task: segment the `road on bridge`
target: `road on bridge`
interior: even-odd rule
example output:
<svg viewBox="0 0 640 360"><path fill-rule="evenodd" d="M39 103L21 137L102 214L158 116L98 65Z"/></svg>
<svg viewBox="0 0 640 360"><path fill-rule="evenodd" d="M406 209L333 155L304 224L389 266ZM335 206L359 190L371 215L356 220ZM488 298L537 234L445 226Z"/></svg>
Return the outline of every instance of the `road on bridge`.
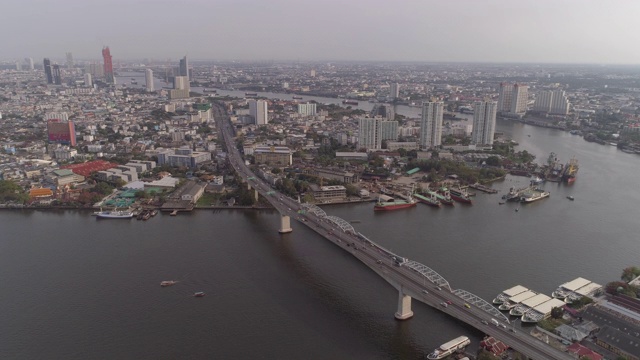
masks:
<svg viewBox="0 0 640 360"><path fill-rule="evenodd" d="M468 309L463 300L448 290L433 284L422 274L406 266L399 266L394 259L364 238L355 233L344 231L332 221L309 212L303 205L276 190L255 175L244 162L233 141L232 125L222 106L214 104L213 108L218 130L227 148L229 161L240 176L266 199L283 215L289 216L310 228L354 256L393 285L400 284L402 293L448 314L503 342L532 359L541 360L552 359L565 360L575 360L573 356L550 346L523 331L518 331L509 325L502 323L498 327L491 323L492 316L480 308L471 305ZM446 307L442 304L449 302Z"/></svg>

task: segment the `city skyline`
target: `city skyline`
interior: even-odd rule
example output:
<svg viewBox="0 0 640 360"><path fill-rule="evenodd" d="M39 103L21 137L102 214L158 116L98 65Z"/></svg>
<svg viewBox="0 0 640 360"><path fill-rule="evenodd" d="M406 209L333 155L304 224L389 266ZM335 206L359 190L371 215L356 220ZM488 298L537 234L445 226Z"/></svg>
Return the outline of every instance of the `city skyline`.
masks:
<svg viewBox="0 0 640 360"><path fill-rule="evenodd" d="M98 59L101 47L110 46L114 51L114 59L174 58L187 53L191 59L231 60L404 61L432 62L575 63L640 64L640 51L630 45L635 39L625 26L640 9L640 3L618 1L616 6L593 1L566 1L560 5L551 1L528 1L512 2L501 0L482 2L464 1L451 3L362 1L342 2L327 0L321 4L313 3L314 17L295 16L302 3L289 0L275 0L267 5L254 0L210 2L202 0L188 0L183 6L198 9L188 23L182 24L180 32L158 32L173 20L174 13L160 1L128 2L117 0L101 10L100 22L87 15L89 4L75 0L39 4L35 14L28 4L10 0L4 10L15 15L0 25L0 29L8 33L16 28L29 29L18 36L3 39L3 55L13 59L49 57L64 59L66 52L72 52L74 59ZM43 27L53 12L58 18L55 32L46 31ZM155 26L139 27L142 14L154 20ZM230 14L242 14L243 21L237 21ZM385 43L382 47L368 46L375 39L375 43ZM395 21L403 26L392 26Z"/></svg>

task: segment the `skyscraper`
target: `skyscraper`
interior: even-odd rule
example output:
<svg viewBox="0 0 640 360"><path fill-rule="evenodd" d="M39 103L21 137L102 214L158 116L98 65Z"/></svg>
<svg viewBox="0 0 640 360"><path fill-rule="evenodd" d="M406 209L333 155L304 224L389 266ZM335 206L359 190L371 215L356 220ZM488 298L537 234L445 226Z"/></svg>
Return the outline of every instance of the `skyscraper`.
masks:
<svg viewBox="0 0 640 360"><path fill-rule="evenodd" d="M34 69L34 62L32 58L24 58L25 62L27 65L29 70L33 71Z"/></svg>
<svg viewBox="0 0 640 360"><path fill-rule="evenodd" d="M397 83L392 83L390 86L390 98L393 100L397 99L399 96L400 85Z"/></svg>
<svg viewBox="0 0 640 360"><path fill-rule="evenodd" d="M62 84L60 66L57 64L53 64L55 65L51 65L52 83L56 85L60 85Z"/></svg>
<svg viewBox="0 0 640 360"><path fill-rule="evenodd" d="M145 79L146 91L151 92L155 91L154 90L154 83L153 72L151 69L147 68L145 71Z"/></svg>
<svg viewBox="0 0 640 360"><path fill-rule="evenodd" d="M108 46L107 46L102 49L103 62L104 66L104 72L105 80L107 83L114 84L115 80L113 72L112 57L110 53L110 50Z"/></svg>
<svg viewBox="0 0 640 360"><path fill-rule="evenodd" d="M190 90L190 86L188 78L185 76L175 76L174 79L174 89L185 90Z"/></svg>
<svg viewBox="0 0 640 360"><path fill-rule="evenodd" d="M509 112L511 108L511 100L513 89L513 84L501 82L499 86L499 90L498 111L501 112Z"/></svg>
<svg viewBox="0 0 640 360"><path fill-rule="evenodd" d="M92 76L90 73L85 73L84 76L84 80L85 86L90 87L94 86L93 85L93 81Z"/></svg>
<svg viewBox="0 0 640 360"><path fill-rule="evenodd" d="M188 60L186 55L180 60L179 65L179 76L184 76L188 79L186 80L189 81L189 75Z"/></svg>
<svg viewBox="0 0 640 360"><path fill-rule="evenodd" d="M498 105L495 101L477 101L474 105L473 130L472 131L472 143L479 145L493 145L497 109Z"/></svg>
<svg viewBox="0 0 640 360"><path fill-rule="evenodd" d="M22 69L22 63L20 61L16 61L15 66L16 64L16 69L17 71L21 71Z"/></svg>
<svg viewBox="0 0 640 360"><path fill-rule="evenodd" d="M421 149L427 149L441 145L442 127L443 121L444 103L431 101L432 102L424 102L422 108L422 116L420 132L420 145Z"/></svg>
<svg viewBox="0 0 640 360"><path fill-rule="evenodd" d="M254 119L256 125L264 125L268 124L268 106L266 100L249 100L249 113Z"/></svg>
<svg viewBox="0 0 640 360"><path fill-rule="evenodd" d="M70 69L74 67L74 63L73 56L71 52L67 52L66 55L66 67Z"/></svg>
<svg viewBox="0 0 640 360"><path fill-rule="evenodd" d="M52 72L51 63L49 58L44 58L43 62L44 70L46 78L48 84L53 84L53 79Z"/></svg>

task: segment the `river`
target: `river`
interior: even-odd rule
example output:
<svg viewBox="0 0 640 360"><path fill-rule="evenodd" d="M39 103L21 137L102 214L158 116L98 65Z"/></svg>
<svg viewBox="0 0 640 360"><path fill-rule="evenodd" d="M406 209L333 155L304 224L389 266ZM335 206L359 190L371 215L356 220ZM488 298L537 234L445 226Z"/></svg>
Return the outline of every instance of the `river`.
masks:
<svg viewBox="0 0 640 360"><path fill-rule="evenodd" d="M3 281L0 290L0 358L13 359L136 359L215 358L396 359L419 358L440 344L464 333L477 343L483 334L417 302L413 301L414 318L400 323L393 318L398 295L394 289L348 254L296 222L292 234L278 235L278 214L272 211L198 211L173 217L162 214L145 222L132 220L99 220L82 211L4 211L0 212L0 272ZM463 288L490 301L498 292L518 284L549 294L560 284L580 276L602 284L618 278L623 267L637 265L639 248L636 204L640 201L636 183L640 175L637 155L622 153L614 147L590 143L566 132L499 120L496 128L544 161L551 150L565 161L575 155L581 166L574 185L543 184L552 196L529 205L497 204L509 187L526 185L529 179L511 176L493 186L501 191L495 195L478 193L472 206L435 209L420 204L415 208L386 213L374 213L370 203L324 207L328 214L359 221L353 227L395 252L434 268L450 282L452 288ZM162 280L179 280L173 287L160 288ZM207 292L204 298L191 297L195 291Z"/></svg>

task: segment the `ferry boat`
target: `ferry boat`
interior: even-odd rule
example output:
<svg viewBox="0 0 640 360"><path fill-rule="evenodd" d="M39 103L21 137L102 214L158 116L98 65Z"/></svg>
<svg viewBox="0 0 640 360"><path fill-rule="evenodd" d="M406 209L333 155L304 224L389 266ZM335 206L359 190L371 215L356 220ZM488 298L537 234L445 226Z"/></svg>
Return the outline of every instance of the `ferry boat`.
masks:
<svg viewBox="0 0 640 360"><path fill-rule="evenodd" d="M458 188L450 188L449 191L451 198L456 201L463 203L472 204L472 201L466 189Z"/></svg>
<svg viewBox="0 0 640 360"><path fill-rule="evenodd" d="M515 307L517 304L509 301L505 301L497 308L500 310L504 311L508 311Z"/></svg>
<svg viewBox="0 0 640 360"><path fill-rule="evenodd" d="M564 300L569 294L561 288L559 288L552 292L552 297L555 298L562 300Z"/></svg>
<svg viewBox="0 0 640 360"><path fill-rule="evenodd" d="M460 350L464 348L471 343L470 342L469 338L465 336L461 336L441 345L440 347L436 349L431 353L427 355L427 359L432 359L430 360L438 359L442 359L452 354L456 351Z"/></svg>
<svg viewBox="0 0 640 360"><path fill-rule="evenodd" d="M126 210L110 210L104 211L100 210L102 211L96 212L93 214L99 218L121 219L130 219L134 217L134 213L132 211Z"/></svg>
<svg viewBox="0 0 640 360"><path fill-rule="evenodd" d="M425 196L416 193L414 196L417 200L430 206L436 207L440 207L441 205L440 201L434 196L433 195Z"/></svg>
<svg viewBox="0 0 640 360"><path fill-rule="evenodd" d="M536 201L545 198L549 197L550 193L548 191L544 191L534 190L536 191L531 191L523 193L520 199L521 202L528 203Z"/></svg>
<svg viewBox="0 0 640 360"><path fill-rule="evenodd" d="M165 287L171 286L176 284L178 282L176 281L171 280L169 281L162 281L160 284L160 286Z"/></svg>

